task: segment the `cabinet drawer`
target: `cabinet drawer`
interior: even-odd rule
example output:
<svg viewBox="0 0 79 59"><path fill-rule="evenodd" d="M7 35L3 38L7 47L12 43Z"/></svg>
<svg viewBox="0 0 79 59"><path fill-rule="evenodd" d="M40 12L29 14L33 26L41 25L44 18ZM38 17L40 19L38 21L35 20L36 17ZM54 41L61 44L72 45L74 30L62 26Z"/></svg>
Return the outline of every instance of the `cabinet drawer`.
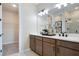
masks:
<svg viewBox="0 0 79 59"><path fill-rule="evenodd" d="M34 35L30 35L30 38L33 39L34 39Z"/></svg>
<svg viewBox="0 0 79 59"><path fill-rule="evenodd" d="M43 38L43 41L55 44L55 40L50 38Z"/></svg>
<svg viewBox="0 0 79 59"><path fill-rule="evenodd" d="M62 47L58 47L57 52L57 56L79 56L79 51L77 51L67 48Z"/></svg>
<svg viewBox="0 0 79 59"><path fill-rule="evenodd" d="M42 37L38 36L35 36L35 39L42 40Z"/></svg>
<svg viewBox="0 0 79 59"><path fill-rule="evenodd" d="M79 50L79 43L70 42L68 41L64 41L58 40L57 43L57 45L59 45L70 48L74 49Z"/></svg>

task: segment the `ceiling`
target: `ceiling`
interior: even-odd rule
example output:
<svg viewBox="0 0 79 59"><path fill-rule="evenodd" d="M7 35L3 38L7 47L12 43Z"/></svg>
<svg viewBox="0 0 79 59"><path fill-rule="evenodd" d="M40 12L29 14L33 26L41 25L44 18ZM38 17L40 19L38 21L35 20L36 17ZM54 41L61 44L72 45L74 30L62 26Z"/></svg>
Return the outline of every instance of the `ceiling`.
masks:
<svg viewBox="0 0 79 59"><path fill-rule="evenodd" d="M18 12L19 8L18 4L16 3L3 3L2 5L2 9L5 10L13 11L14 12ZM14 4L18 7L13 7L13 5Z"/></svg>
<svg viewBox="0 0 79 59"><path fill-rule="evenodd" d="M54 15L59 13L59 14L63 12L64 11L69 11L67 12L73 11L75 7L79 7L79 3L72 4L68 3L68 6L64 7L63 8L63 5L61 9L54 8L54 6L58 3L32 3L37 6L37 10L38 12L43 9L50 9L49 14L54 14ZM19 7L17 3L3 3L2 6L4 10L8 10L16 12L18 12ZM11 5L16 4L18 6L16 8Z"/></svg>

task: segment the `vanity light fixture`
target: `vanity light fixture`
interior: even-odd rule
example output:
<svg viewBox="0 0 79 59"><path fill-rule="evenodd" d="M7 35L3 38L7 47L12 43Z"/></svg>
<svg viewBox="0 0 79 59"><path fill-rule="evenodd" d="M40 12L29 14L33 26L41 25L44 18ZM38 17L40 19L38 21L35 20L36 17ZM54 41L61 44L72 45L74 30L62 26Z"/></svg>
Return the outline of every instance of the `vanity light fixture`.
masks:
<svg viewBox="0 0 79 59"><path fill-rule="evenodd" d="M11 5L14 7L17 7L16 4Z"/></svg>
<svg viewBox="0 0 79 59"><path fill-rule="evenodd" d="M68 4L66 3L65 3L63 4L65 8Z"/></svg>
<svg viewBox="0 0 79 59"><path fill-rule="evenodd" d="M40 16L42 16L42 12L41 12L37 14Z"/></svg>
<svg viewBox="0 0 79 59"><path fill-rule="evenodd" d="M65 8L68 4L66 3L59 3L55 5L55 8L61 9L62 4Z"/></svg>
<svg viewBox="0 0 79 59"><path fill-rule="evenodd" d="M49 9L45 9L41 10L38 14L40 16L42 16L48 14Z"/></svg>
<svg viewBox="0 0 79 59"><path fill-rule="evenodd" d="M48 14L49 9L45 9L44 12L46 14Z"/></svg>
<svg viewBox="0 0 79 59"><path fill-rule="evenodd" d="M42 15L45 15L45 12L42 12Z"/></svg>
<svg viewBox="0 0 79 59"><path fill-rule="evenodd" d="M61 4L56 4L55 7L56 8L60 9L61 8Z"/></svg>

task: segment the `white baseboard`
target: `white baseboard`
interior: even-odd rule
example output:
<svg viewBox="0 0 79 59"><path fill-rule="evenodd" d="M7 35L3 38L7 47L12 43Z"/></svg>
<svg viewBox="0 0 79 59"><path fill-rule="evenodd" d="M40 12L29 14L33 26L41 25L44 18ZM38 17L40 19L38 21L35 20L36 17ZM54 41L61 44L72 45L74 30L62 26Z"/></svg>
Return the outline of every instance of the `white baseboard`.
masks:
<svg viewBox="0 0 79 59"><path fill-rule="evenodd" d="M7 43L3 43L2 45L10 44L17 43L19 42L9 42Z"/></svg>
<svg viewBox="0 0 79 59"><path fill-rule="evenodd" d="M26 49L18 52L21 53L31 50L30 49L30 48Z"/></svg>

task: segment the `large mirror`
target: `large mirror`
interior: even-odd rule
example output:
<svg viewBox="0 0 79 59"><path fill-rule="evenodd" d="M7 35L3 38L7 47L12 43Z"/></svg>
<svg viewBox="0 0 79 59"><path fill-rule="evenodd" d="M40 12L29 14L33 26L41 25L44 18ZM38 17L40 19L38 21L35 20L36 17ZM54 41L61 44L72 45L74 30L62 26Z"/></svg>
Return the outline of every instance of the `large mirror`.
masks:
<svg viewBox="0 0 79 59"><path fill-rule="evenodd" d="M43 21L41 22L44 22L40 25L41 27L41 31L43 29L47 29L50 31L48 32L57 33L63 33L61 32L66 33L79 33L79 3L67 3L63 4L55 3L51 3L47 4L40 4L40 6L38 7L39 11L41 9L42 12L46 10L48 10L48 13L46 14L44 14L38 17L39 19L40 17ZM41 8L39 8L40 7L41 5ZM52 25L51 23L52 21Z"/></svg>
<svg viewBox="0 0 79 59"><path fill-rule="evenodd" d="M66 7L63 7L59 10L57 11L59 11L56 15L59 13L61 16L60 15L62 22L62 32L73 33L79 33L79 3L71 4L68 3ZM56 20L56 19L55 18L55 20Z"/></svg>

